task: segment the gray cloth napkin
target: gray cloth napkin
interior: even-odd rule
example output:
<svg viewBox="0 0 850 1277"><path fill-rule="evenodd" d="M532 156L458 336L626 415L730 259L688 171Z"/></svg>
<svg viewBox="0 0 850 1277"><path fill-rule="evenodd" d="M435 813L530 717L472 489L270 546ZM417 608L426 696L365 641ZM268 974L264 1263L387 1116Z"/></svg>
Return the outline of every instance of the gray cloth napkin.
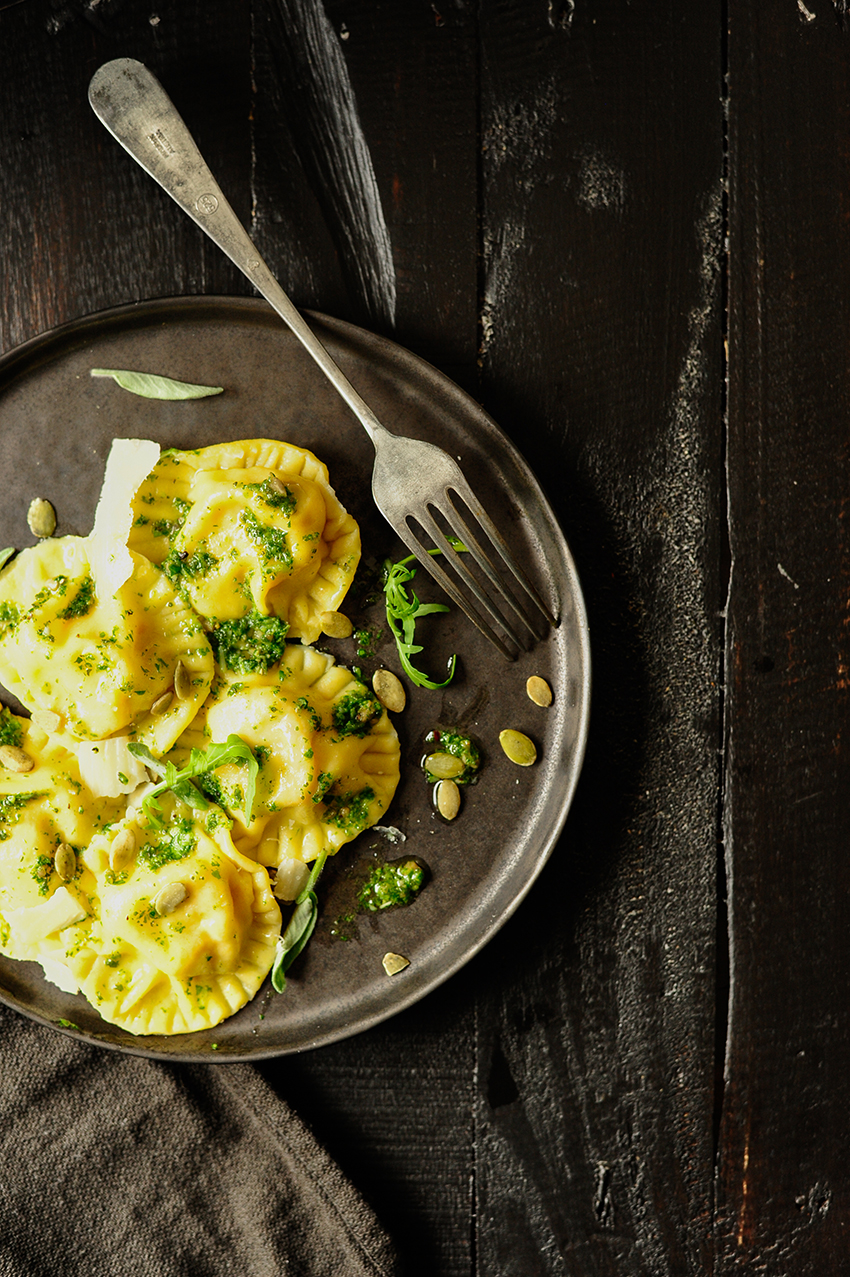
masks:
<svg viewBox="0 0 850 1277"><path fill-rule="evenodd" d="M349 1274L388 1277L397 1271L393 1246L366 1204L296 1116L249 1064L179 1065L115 1053L73 1040L0 1006L0 1274L4 1277L96 1277L131 1274L135 1277L345 1277Z"/></svg>

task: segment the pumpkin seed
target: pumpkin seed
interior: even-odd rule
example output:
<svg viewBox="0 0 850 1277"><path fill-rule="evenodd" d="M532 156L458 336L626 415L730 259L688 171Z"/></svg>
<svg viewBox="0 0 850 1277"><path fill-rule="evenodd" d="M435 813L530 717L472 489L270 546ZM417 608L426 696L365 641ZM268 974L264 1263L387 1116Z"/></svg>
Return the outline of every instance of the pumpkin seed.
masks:
<svg viewBox="0 0 850 1277"><path fill-rule="evenodd" d="M530 766L536 761L537 755L536 747L531 739L521 732L511 729L501 731L499 738L502 749L506 755L511 761L520 766Z"/></svg>
<svg viewBox="0 0 850 1277"><path fill-rule="evenodd" d="M50 710L45 709L32 711L31 720L34 725L49 735L57 731L61 725L61 716L57 713Z"/></svg>
<svg viewBox="0 0 850 1277"><path fill-rule="evenodd" d="M153 703L150 711L153 716L160 716L167 712L171 705L173 698L173 692L167 691L157 698Z"/></svg>
<svg viewBox="0 0 850 1277"><path fill-rule="evenodd" d="M552 704L553 696L551 688L547 682L542 678L536 675L528 678L526 685L527 694L532 701L539 706L543 707L547 707Z"/></svg>
<svg viewBox="0 0 850 1277"><path fill-rule="evenodd" d="M392 976L403 970L410 965L409 959L401 955L389 952L384 955L382 960L382 964L385 971L388 976Z"/></svg>
<svg viewBox="0 0 850 1277"><path fill-rule="evenodd" d="M270 473L267 480L267 486L269 491L276 496L284 496L286 493L286 487L278 476L274 473Z"/></svg>
<svg viewBox="0 0 850 1277"><path fill-rule="evenodd" d="M164 916L173 912L185 899L188 893L184 884L176 880L167 884L157 893L152 902L153 907L160 916Z"/></svg>
<svg viewBox="0 0 850 1277"><path fill-rule="evenodd" d="M34 498L30 504L27 516L28 525L33 535L40 538L49 538L55 530L57 521L54 508L50 502L42 498Z"/></svg>
<svg viewBox="0 0 850 1277"><path fill-rule="evenodd" d="M57 874L65 882L70 881L76 875L77 861L75 850L68 843L63 842L57 847L54 857L54 863Z"/></svg>
<svg viewBox="0 0 850 1277"><path fill-rule="evenodd" d="M443 779L435 786L435 805L440 815L447 820L453 820L459 812L461 803L461 795L459 786L451 779Z"/></svg>
<svg viewBox="0 0 850 1277"><path fill-rule="evenodd" d="M427 756L423 762L423 768L429 775L442 779L453 779L461 775L465 769L464 761L456 756L448 753L440 751Z"/></svg>
<svg viewBox="0 0 850 1277"><path fill-rule="evenodd" d="M386 709L394 713L399 713L404 710L406 703L406 694L405 689L399 678L392 671L383 668L375 671L372 680L372 686L377 698Z"/></svg>
<svg viewBox="0 0 850 1277"><path fill-rule="evenodd" d="M9 744L0 745L0 765L7 770L17 773L25 773L33 770L35 763L32 757L19 747Z"/></svg>
<svg viewBox="0 0 850 1277"><path fill-rule="evenodd" d="M179 700L186 700L190 698L192 694L192 681L190 673L182 659L178 659L175 667L174 682L174 691Z"/></svg>
<svg viewBox="0 0 850 1277"><path fill-rule="evenodd" d="M109 852L109 867L114 872L119 872L127 866L134 858L136 847L136 838L132 829L126 827L116 835L111 844Z"/></svg>
<svg viewBox="0 0 850 1277"><path fill-rule="evenodd" d="M347 638L353 633L353 625L350 619L340 612L332 611L325 611L320 616L323 632L330 638Z"/></svg>

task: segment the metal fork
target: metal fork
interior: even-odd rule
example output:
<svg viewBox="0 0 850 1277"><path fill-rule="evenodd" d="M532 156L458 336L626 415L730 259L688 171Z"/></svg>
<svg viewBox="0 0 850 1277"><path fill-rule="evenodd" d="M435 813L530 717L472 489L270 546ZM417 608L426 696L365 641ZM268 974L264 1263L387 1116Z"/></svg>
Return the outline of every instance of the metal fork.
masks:
<svg viewBox="0 0 850 1277"><path fill-rule="evenodd" d="M96 115L127 151L232 260L278 313L323 371L369 434L376 452L371 488L376 505L403 542L475 625L509 660L558 622L520 568L505 541L467 483L459 466L445 451L429 443L392 434L378 421L274 278L221 191L173 103L152 73L137 60L122 58L108 62L96 72L89 86L89 101ZM449 539L457 538L466 550L459 553ZM440 550L442 563L429 551ZM466 555L479 569L473 572Z"/></svg>

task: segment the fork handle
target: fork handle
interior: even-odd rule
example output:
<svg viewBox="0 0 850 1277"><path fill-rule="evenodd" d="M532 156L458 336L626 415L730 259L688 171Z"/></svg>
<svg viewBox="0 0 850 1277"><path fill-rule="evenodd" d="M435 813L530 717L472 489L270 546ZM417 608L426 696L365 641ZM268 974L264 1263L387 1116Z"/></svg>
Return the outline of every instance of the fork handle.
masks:
<svg viewBox="0 0 850 1277"><path fill-rule="evenodd" d="M131 58L120 58L102 65L89 83L89 101L97 117L135 160L156 181L236 265L277 312L326 375L375 443L377 436L389 434L334 361L274 277L217 184L186 125L160 83L143 64Z"/></svg>

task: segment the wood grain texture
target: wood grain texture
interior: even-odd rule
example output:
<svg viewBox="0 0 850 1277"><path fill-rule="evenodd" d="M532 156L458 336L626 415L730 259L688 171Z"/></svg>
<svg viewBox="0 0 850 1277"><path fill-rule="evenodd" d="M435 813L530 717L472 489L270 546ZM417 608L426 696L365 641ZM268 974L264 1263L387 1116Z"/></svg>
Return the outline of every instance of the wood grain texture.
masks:
<svg viewBox="0 0 850 1277"><path fill-rule="evenodd" d="M847 808L848 570L848 342L850 139L850 42L830 6L765 11L760 5L734 0L730 7L730 309L729 494L733 562L729 606L727 853L729 870L732 989L720 1160L718 1234L722 1273L773 1271L792 1274L840 1273L847 1267L847 1081L850 1053L845 1004L850 964L847 918L849 820Z"/></svg>
<svg viewBox="0 0 850 1277"><path fill-rule="evenodd" d="M479 1266L480 1273L697 1274L710 1269L717 817L721 631L722 417L721 345L722 155L720 9L710 5L682 16L650 5L602 4L559 21L551 6L503 2L483 5L482 44L484 171L484 399L543 475L578 559L587 594L594 659L593 726L576 806L539 891L493 945L494 968L511 953L510 972L481 993L478 1104Z"/></svg>
<svg viewBox="0 0 850 1277"><path fill-rule="evenodd" d="M205 4L167 2L159 7L154 24L148 6L124 3L97 7L73 0L62 4L30 0L3 13L4 43L15 63L15 75L7 80L2 127L3 161L0 165L0 244L4 264L0 343L4 349L78 315L141 298L189 293L245 291L237 272L106 133L87 105L87 87L95 68L119 53L139 58L159 75L187 120L241 216L247 216L250 145L248 129L250 29L245 5L229 5L219 19L227 23L230 47L225 56Z"/></svg>

